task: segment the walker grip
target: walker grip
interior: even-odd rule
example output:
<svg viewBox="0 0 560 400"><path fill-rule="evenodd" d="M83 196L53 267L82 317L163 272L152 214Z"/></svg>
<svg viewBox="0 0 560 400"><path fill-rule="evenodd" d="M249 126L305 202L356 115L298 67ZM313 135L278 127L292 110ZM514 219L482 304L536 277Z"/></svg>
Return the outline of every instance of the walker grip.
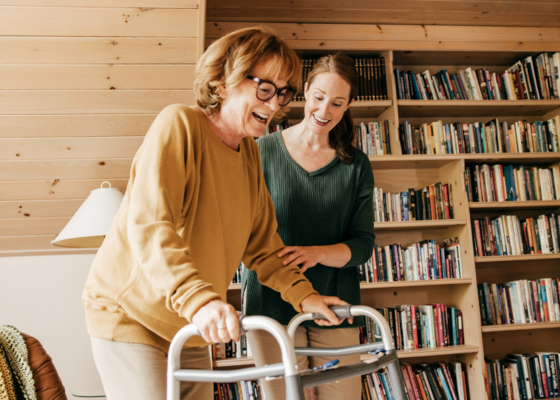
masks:
<svg viewBox="0 0 560 400"><path fill-rule="evenodd" d="M342 306L330 306L329 309L334 312L336 316L340 319L352 318L353 317L351 311L351 305L346 305ZM319 319L328 320L322 314L318 313L313 313L312 315L313 319Z"/></svg>

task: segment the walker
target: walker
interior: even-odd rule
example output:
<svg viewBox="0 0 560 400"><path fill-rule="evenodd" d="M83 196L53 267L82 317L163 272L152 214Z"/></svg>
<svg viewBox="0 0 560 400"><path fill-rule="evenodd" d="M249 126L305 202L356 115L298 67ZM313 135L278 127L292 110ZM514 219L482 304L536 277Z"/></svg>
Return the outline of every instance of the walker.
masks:
<svg viewBox="0 0 560 400"><path fill-rule="evenodd" d="M225 383L259 379L269 377L281 377L285 379L287 400L304 400L303 389L313 387L356 376L372 373L387 366L392 385L392 397L396 400L407 400L403 381L395 347L391 336L389 324L378 311L366 306L335 306L329 307L340 319L361 316L370 317L381 330L382 342L378 342L338 348L294 348L293 341L296 329L302 322L315 319L325 319L321 314L311 313L298 314L290 321L287 331L275 320L262 316L240 316L240 327L243 332L259 329L267 331L274 336L280 346L283 363L228 371L212 371L180 369L180 356L184 343L191 337L199 334L195 325L191 324L182 328L172 340L168 356L167 387L167 400L180 400L180 381ZM303 375L298 371L296 356L341 356L362 353L372 353L378 351L378 359L364 361L335 369L306 371Z"/></svg>

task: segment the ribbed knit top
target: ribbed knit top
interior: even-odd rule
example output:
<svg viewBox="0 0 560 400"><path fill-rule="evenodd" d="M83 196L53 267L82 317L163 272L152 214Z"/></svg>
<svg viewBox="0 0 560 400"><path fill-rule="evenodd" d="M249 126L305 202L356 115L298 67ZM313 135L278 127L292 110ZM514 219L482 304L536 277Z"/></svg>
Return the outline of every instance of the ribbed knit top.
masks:
<svg viewBox="0 0 560 400"><path fill-rule="evenodd" d="M262 167L266 184L272 197L278 223L278 232L286 246L313 246L343 243L349 247L352 255L350 261L342 268L327 267L320 264L307 270L304 275L313 283L313 288L323 295L336 296L354 305L361 304L359 277L356 266L367 261L372 255L375 239L373 231L373 209L372 196L374 184L372 169L367 156L355 148L354 159L350 165L346 165L336 157L327 165L313 172L307 172L291 157L285 145L281 133L277 132L258 140ZM245 269L242 282L245 315L264 315L273 318L282 324L287 325L296 312L290 304L282 300L279 293L260 284L255 273ZM355 319L354 325L350 325L346 322L334 328L360 326L362 321ZM309 322L302 325L319 327L315 323Z"/></svg>

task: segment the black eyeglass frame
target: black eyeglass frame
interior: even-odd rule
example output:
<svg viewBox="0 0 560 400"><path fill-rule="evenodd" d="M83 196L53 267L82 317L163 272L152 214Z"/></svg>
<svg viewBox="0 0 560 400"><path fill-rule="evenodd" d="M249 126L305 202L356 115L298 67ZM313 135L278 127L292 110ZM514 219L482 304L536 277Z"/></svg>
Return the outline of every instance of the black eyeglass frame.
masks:
<svg viewBox="0 0 560 400"><path fill-rule="evenodd" d="M278 94L279 106L286 106L292 101L296 94L296 90L289 86L279 89L277 87L273 82L249 75L248 74L247 78L257 83L258 84L256 92L256 96L259 100L264 101L268 101ZM275 90L271 93L269 97L265 99L259 98L259 89L262 83L266 83L272 85ZM284 104L280 103L280 93L285 90L293 92L292 96L289 101Z"/></svg>

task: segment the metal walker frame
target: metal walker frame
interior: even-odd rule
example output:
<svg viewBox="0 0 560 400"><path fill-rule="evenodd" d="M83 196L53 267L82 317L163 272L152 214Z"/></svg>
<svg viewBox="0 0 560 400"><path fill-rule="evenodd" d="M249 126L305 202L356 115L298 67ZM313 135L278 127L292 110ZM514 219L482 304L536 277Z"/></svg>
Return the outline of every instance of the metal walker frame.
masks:
<svg viewBox="0 0 560 400"><path fill-rule="evenodd" d="M200 334L194 324L188 325L179 331L171 342L168 358L167 383L167 400L180 400L180 381L225 383L259 379L274 376L283 376L286 384L286 398L290 400L304 400L303 389L314 387L343 379L375 372L383 367L387 367L392 386L392 397L396 400L407 400L402 376L398 361L397 352L393 343L389 325L382 315L375 309L365 306L352 306L334 306L329 308L340 318L350 318L358 316L366 316L372 318L382 332L382 342L378 342L338 348L294 348L293 341L296 329L302 322L315 319L325 319L321 314L311 313L298 314L290 322L287 330L273 319L262 316L240 316L240 327L243 332L260 329L269 332L278 342L282 355L282 363L229 371L214 371L181 369L180 364L181 351L185 342L191 337ZM296 356L340 356L372 352L376 350L383 350L384 354L372 362L365 361L325 371L313 371L302 376L298 370Z"/></svg>

